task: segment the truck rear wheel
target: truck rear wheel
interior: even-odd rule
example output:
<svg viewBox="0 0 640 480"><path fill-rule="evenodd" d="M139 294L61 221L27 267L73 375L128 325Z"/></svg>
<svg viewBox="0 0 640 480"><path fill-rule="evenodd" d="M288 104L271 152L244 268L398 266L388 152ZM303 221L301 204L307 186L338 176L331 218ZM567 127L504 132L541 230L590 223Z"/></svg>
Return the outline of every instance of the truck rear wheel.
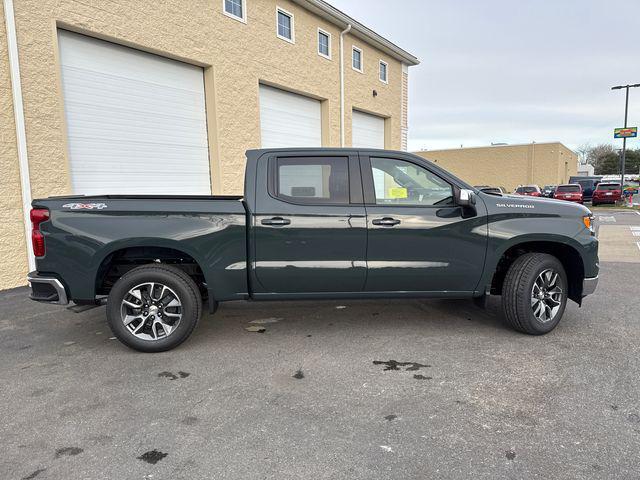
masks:
<svg viewBox="0 0 640 480"><path fill-rule="evenodd" d="M109 295L107 305L107 319L113 334L123 343L133 349L145 352L159 352L169 350L176 347L188 338L194 329L201 315L202 304L201 295L195 282L183 271L173 266L157 264L138 267L126 273L114 285Z"/></svg>
<svg viewBox="0 0 640 480"><path fill-rule="evenodd" d="M537 335L548 333L556 327L563 315L566 306L568 285L566 274L562 265L558 259L552 255L540 253L529 253L521 256L511 265L505 278L502 290L502 304L505 320L514 329L528 334Z"/></svg>

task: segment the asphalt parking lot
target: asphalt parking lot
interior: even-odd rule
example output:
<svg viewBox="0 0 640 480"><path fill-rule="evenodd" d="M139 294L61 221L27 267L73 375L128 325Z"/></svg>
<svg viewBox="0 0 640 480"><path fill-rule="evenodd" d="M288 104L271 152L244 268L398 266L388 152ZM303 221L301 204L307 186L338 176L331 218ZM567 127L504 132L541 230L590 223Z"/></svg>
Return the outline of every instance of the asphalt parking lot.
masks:
<svg viewBox="0 0 640 480"><path fill-rule="evenodd" d="M600 230L610 242L602 246L601 280L596 294L586 299L582 309L571 302L558 329L544 337L530 337L512 331L500 323L499 299L491 299L485 311L466 301L358 301L282 303L232 303L223 305L214 317L205 316L190 340L174 351L154 355L134 352L112 339L104 318L104 307L81 313L28 301L25 287L0 293L0 439L4 450L0 460L0 479L280 479L555 478L637 478L640 449L640 344L638 278L640 274L640 247L631 227L640 225L640 214L598 211ZM247 332L246 326L264 325L265 333Z"/></svg>

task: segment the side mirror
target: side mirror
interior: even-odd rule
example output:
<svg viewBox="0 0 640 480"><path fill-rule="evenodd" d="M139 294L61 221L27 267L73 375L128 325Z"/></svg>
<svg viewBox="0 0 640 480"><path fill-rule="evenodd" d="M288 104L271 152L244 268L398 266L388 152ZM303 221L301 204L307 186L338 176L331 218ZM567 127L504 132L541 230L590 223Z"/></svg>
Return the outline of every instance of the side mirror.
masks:
<svg viewBox="0 0 640 480"><path fill-rule="evenodd" d="M456 189L456 205L466 207L475 205L476 201L475 195L472 190L464 189Z"/></svg>

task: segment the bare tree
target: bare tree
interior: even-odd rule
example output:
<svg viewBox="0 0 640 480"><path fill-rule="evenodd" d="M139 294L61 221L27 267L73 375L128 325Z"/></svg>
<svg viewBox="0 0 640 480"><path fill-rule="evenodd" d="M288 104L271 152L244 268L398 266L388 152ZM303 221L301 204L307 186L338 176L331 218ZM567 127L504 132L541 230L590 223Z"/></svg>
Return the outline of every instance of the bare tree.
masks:
<svg viewBox="0 0 640 480"><path fill-rule="evenodd" d="M578 154L581 156L580 161L592 165L597 170L598 168L605 159L609 158L613 155L617 155L617 152L613 145L609 144L599 144L593 147L586 144L578 148Z"/></svg>
<svg viewBox="0 0 640 480"><path fill-rule="evenodd" d="M577 155L578 153L578 158L579 164L583 165L588 163L587 162L588 156L592 149L593 148L590 143L586 142L578 147L576 150Z"/></svg>

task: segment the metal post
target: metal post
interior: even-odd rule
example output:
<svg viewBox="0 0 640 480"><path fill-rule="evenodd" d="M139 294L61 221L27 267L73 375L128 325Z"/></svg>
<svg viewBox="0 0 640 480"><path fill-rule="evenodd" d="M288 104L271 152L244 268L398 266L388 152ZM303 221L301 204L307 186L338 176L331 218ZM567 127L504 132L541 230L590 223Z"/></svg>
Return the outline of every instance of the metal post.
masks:
<svg viewBox="0 0 640 480"><path fill-rule="evenodd" d="M625 85L621 85L615 86L611 88L613 90L626 89L625 102L624 128L627 128L628 113L629 93L629 89L632 88L640 87L640 84L629 84ZM624 193L625 164L626 156L626 137L623 137L623 143L621 165L621 188Z"/></svg>
<svg viewBox="0 0 640 480"><path fill-rule="evenodd" d="M625 168L626 152L626 136L623 140L622 156L621 165L621 191L625 192L624 191ZM628 127L627 126L628 112L629 90L629 85L627 85L626 88L625 111L624 120L624 128Z"/></svg>

